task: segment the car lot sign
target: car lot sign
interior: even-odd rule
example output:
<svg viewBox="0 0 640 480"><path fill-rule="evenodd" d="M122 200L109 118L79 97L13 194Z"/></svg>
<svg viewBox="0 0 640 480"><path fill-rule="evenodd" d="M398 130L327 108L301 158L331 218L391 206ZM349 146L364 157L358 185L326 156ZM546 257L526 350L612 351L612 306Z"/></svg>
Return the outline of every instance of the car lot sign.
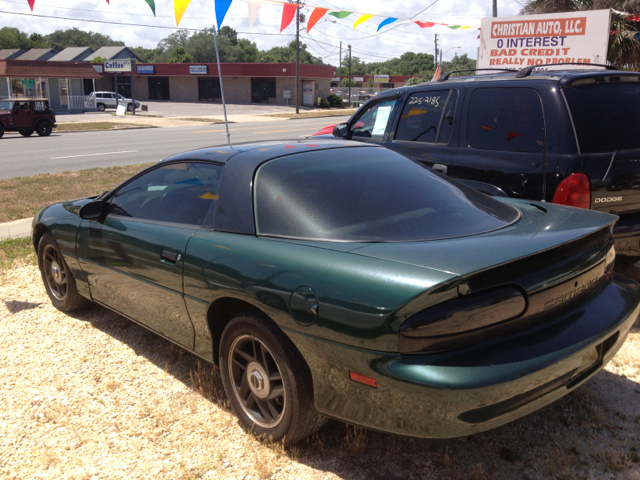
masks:
<svg viewBox="0 0 640 480"><path fill-rule="evenodd" d="M111 60L105 61L104 66L104 72L106 73L127 72L131 72L131 60L127 59L125 60Z"/></svg>
<svg viewBox="0 0 640 480"><path fill-rule="evenodd" d="M563 13L497 18L482 18L477 68L508 68L519 69L530 65L558 64L559 66L541 67L542 70L559 69L563 63L606 63L610 24L610 10L597 10L569 13ZM571 68L591 68L586 66L571 66Z"/></svg>
<svg viewBox="0 0 640 480"><path fill-rule="evenodd" d="M374 75L374 83L389 83L390 81L389 75Z"/></svg>

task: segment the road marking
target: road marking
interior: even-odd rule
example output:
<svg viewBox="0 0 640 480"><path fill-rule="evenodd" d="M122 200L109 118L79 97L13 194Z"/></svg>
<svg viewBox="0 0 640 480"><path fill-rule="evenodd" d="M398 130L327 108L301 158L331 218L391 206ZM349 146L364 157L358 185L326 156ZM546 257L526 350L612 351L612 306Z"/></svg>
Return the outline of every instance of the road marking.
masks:
<svg viewBox="0 0 640 480"><path fill-rule="evenodd" d="M56 157L52 157L51 160L60 159L77 158L81 157L100 156L113 155L118 154L131 153L135 153L140 152L137 150L133 150L129 151L125 151L113 152L103 153L87 154L68 156Z"/></svg>

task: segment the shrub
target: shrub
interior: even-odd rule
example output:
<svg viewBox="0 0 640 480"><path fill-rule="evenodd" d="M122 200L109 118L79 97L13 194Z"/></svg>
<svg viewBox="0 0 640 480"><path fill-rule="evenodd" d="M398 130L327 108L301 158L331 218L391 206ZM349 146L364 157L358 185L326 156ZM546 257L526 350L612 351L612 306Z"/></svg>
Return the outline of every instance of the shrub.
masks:
<svg viewBox="0 0 640 480"><path fill-rule="evenodd" d="M320 108L327 109L331 106L328 100L322 100L319 106Z"/></svg>
<svg viewBox="0 0 640 480"><path fill-rule="evenodd" d="M328 96L326 100L331 108L344 108L343 98L337 95L333 94Z"/></svg>

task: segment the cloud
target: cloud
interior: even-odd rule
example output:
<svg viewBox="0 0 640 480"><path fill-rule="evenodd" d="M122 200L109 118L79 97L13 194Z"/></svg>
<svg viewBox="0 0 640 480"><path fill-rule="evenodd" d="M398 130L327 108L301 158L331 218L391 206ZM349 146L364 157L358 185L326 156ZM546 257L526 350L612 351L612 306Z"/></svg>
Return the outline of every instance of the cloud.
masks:
<svg viewBox="0 0 640 480"><path fill-rule="evenodd" d="M27 14L23 16L0 13L0 26L12 26L28 33L48 34L55 30L75 27L108 35L132 47L141 46L152 49L176 28L172 0L156 0L156 18L144 0L131 0L127 2L113 2L109 5L103 0L86 1L80 0L67 0L63 3L52 0L37 0L33 14L74 19L32 17L26 0L6 0L0 3L0 10ZM423 30L413 23L384 27L386 33L376 34L377 25L384 17L377 17L353 30L353 22L358 18L357 13L341 20L325 16L308 35L304 29L301 34L310 51L328 63L337 65L340 54L340 40L343 44L343 59L348 45L352 45L352 54L367 62L380 61L399 56L406 51L434 54L434 38L437 33L446 60L456 53L476 57L478 31L474 29L453 31L442 25ZM256 42L261 50L283 45L295 38L295 22L280 34L282 6L265 2L252 31L248 32L248 9L246 0L234 0L223 23L241 32L240 36ZM479 26L482 17L491 15L491 5L489 1L439 0L423 13L415 17L416 20ZM386 0L368 0L365 4L351 0L315 0L314 5L351 11L366 10L361 12L409 19L428 5L430 1L412 0L392 4ZM198 29L210 27L215 23L214 3L209 0L192 0L179 27ZM500 16L517 15L521 5L499 1L498 8ZM131 23L165 28L114 25L86 22L79 19ZM312 9L308 8L304 10L308 17Z"/></svg>

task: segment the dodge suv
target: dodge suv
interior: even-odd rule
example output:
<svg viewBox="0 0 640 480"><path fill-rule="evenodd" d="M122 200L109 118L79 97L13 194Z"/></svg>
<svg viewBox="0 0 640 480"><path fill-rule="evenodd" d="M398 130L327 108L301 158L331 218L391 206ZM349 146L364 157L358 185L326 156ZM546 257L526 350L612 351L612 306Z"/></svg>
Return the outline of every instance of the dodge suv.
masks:
<svg viewBox="0 0 640 480"><path fill-rule="evenodd" d="M460 179L488 194L550 202L612 213L621 217L614 227L615 247L620 260L633 261L640 259L640 107L640 73L597 69L535 72L528 66L518 72L452 77L446 74L437 81L386 91L363 105L348 122L333 127L333 136L381 144L454 178Z"/></svg>

